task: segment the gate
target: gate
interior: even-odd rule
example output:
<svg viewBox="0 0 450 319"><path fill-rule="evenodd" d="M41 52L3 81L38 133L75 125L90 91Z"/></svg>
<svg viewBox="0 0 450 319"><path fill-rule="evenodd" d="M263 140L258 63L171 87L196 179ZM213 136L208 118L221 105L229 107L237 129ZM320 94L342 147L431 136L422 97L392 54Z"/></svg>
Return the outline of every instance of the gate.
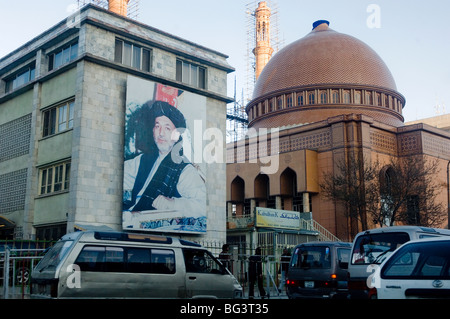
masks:
<svg viewBox="0 0 450 319"><path fill-rule="evenodd" d="M30 289L31 273L48 248L53 244L49 242L33 241L2 241L0 244L0 298L7 299L24 299L29 297Z"/></svg>

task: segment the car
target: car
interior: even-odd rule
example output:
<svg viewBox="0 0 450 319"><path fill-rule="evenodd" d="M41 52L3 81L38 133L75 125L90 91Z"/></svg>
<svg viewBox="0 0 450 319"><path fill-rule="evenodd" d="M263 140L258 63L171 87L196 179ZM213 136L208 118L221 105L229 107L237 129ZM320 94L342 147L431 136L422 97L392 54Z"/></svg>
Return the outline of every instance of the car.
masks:
<svg viewBox="0 0 450 319"><path fill-rule="evenodd" d="M378 299L417 299L440 298L450 298L450 238L446 237L437 237L410 241L404 244L389 256L369 277L368 282Z"/></svg>
<svg viewBox="0 0 450 319"><path fill-rule="evenodd" d="M173 237L137 233L84 231L66 234L50 249L33 271L31 277L31 298L197 298L230 298L241 299L243 295L242 287L231 273L207 249L196 243Z"/></svg>
<svg viewBox="0 0 450 319"><path fill-rule="evenodd" d="M351 250L351 243L337 242L308 242L296 246L289 265L286 284L287 288L287 294L290 299L311 298L346 298L347 294L347 270L349 258Z"/></svg>

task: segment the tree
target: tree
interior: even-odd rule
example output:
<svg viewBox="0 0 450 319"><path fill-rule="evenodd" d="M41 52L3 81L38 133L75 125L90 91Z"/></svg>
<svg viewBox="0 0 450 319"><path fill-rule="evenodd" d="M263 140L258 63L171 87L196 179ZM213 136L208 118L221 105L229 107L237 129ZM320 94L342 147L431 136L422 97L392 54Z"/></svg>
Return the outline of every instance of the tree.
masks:
<svg viewBox="0 0 450 319"><path fill-rule="evenodd" d="M368 211L379 210L373 206L379 206L379 188L378 177L379 167L378 163L371 165L364 160L360 154L356 154L350 153L345 160L337 161L335 173L326 173L320 186L323 193L328 199L344 204L345 208L345 216L351 220L356 220L360 222L363 229L368 229L367 214Z"/></svg>
<svg viewBox="0 0 450 319"><path fill-rule="evenodd" d="M403 224L433 227L440 227L445 219L445 212L443 203L437 202L437 196L443 186L438 184L435 177L439 174L438 160L427 160L422 156L406 156L408 157L392 158L384 175L380 177L380 188L382 204L379 214L373 216L378 223L391 226L395 224Z"/></svg>
<svg viewBox="0 0 450 319"><path fill-rule="evenodd" d="M343 204L345 208L345 215L351 221L358 220L363 230L369 229L369 221L382 226L398 224L418 225L432 227L441 225L445 218L444 205L436 201L437 196L443 185L436 184L435 177L439 172L437 160L431 161L425 160L423 156L412 156L396 158L391 158L387 165L382 166L378 159L373 162L363 159L362 155L350 153L346 159L338 162L334 172L325 174L320 186L324 195L329 199Z"/></svg>

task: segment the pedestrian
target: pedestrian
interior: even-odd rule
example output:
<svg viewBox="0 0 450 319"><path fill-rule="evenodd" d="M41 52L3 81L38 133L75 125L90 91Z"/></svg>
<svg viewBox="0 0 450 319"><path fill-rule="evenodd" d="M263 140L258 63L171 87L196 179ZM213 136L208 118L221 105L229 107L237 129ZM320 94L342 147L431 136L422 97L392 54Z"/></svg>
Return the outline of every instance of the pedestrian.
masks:
<svg viewBox="0 0 450 319"><path fill-rule="evenodd" d="M281 279L279 285L279 289L278 287L279 292L281 292L285 286L286 276L288 272L289 266L289 264L291 257L290 251L286 248L284 248L280 260L280 267Z"/></svg>
<svg viewBox="0 0 450 319"><path fill-rule="evenodd" d="M249 261L249 299L254 299L254 288L255 282L257 283L261 298L266 298L266 293L263 286L262 260L261 251L261 247L257 247L254 255L250 256Z"/></svg>
<svg viewBox="0 0 450 319"><path fill-rule="evenodd" d="M231 264L232 266L231 260L231 256L229 252L229 244L224 244L222 247L222 251L219 255L219 259L225 267L229 269L232 273L232 269Z"/></svg>

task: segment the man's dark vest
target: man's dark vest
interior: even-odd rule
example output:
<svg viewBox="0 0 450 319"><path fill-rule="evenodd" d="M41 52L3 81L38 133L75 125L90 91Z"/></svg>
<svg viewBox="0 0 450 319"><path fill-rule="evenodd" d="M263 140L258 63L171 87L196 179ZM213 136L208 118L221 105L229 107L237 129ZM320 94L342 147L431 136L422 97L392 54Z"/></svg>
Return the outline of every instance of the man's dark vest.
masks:
<svg viewBox="0 0 450 319"><path fill-rule="evenodd" d="M170 198L180 198L181 196L177 190L177 184L182 171L189 163L183 161L178 164L173 162L170 153L162 161L138 203L133 207L132 211L156 210L152 205L153 201L160 195ZM159 154L143 154L141 158L140 164L132 192L132 198L130 208L136 201L137 195L143 187L148 176Z"/></svg>

